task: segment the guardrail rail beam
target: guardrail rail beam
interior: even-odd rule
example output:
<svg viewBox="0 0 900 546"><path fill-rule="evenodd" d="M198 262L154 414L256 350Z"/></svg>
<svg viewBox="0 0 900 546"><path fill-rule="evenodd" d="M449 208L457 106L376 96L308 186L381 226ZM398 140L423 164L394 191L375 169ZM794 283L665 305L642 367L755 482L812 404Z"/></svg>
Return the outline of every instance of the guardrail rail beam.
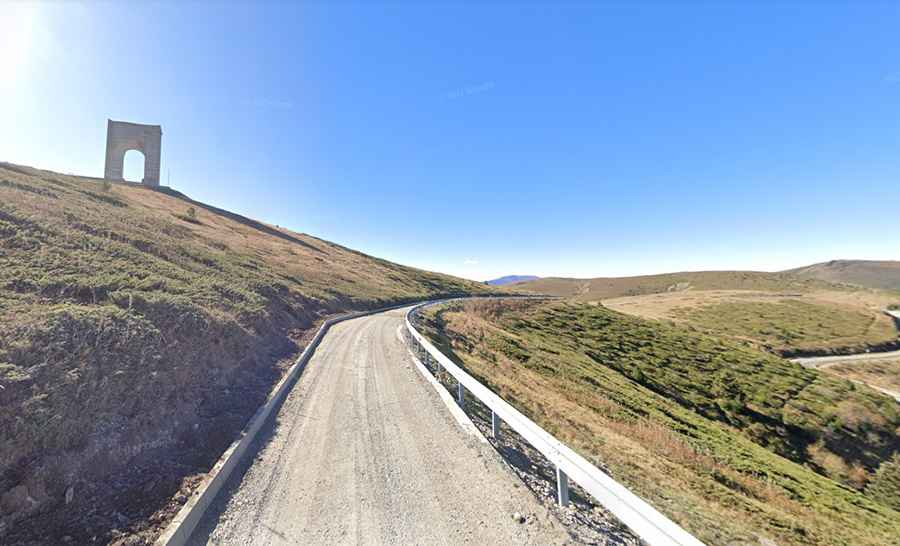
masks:
<svg viewBox="0 0 900 546"><path fill-rule="evenodd" d="M702 542L660 512L539 426L461 368L439 350L412 325L411 318L418 310L426 306L454 301L454 299L429 302L412 307L407 313L405 325L413 343L430 356L439 367L457 381L457 399L459 406L464 408L464 395L466 391L492 411L492 432L495 437L499 436L501 420L539 452L556 468L557 488L557 502L564 507L569 504L569 478L578 484L584 492L604 507L650 546L705 546Z"/></svg>

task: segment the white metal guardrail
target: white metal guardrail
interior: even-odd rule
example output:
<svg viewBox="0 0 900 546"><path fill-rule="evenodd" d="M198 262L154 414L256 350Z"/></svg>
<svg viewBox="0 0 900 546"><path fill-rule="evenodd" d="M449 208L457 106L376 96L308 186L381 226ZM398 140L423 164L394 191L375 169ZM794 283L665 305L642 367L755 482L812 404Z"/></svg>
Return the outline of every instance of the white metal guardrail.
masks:
<svg viewBox="0 0 900 546"><path fill-rule="evenodd" d="M642 539L652 546L702 546L704 544L647 503L537 425L458 366L436 348L415 329L409 318L416 312L426 306L449 302L454 300L446 300L438 302L429 302L412 307L405 318L406 328L414 340L457 381L457 402L463 406L466 390L492 411L492 434L498 435L501 420L518 433L556 467L557 485L557 501L564 506L569 503L569 478L573 480Z"/></svg>

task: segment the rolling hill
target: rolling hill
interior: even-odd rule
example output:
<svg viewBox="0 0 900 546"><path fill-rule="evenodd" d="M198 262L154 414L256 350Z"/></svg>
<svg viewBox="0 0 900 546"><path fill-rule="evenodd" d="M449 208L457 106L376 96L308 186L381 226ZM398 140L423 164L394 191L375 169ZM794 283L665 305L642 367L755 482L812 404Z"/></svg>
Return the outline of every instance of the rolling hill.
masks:
<svg viewBox="0 0 900 546"><path fill-rule="evenodd" d="M605 277L586 279L564 278L545 278L516 284L513 288L520 291L571 298L581 301L596 301L611 298L693 290L807 290L830 287L829 283L816 279L801 278L789 273L773 273L750 271L702 271L700 272L683 272L627 277Z"/></svg>
<svg viewBox="0 0 900 546"><path fill-rule="evenodd" d="M710 333L730 337L784 356L828 355L894 349L900 345L894 322L882 310L900 304L900 296L897 292L799 274L794 270L790 272L720 271L685 272L629 277L581 279L547 278L510 285L511 290L557 296L583 302L601 302L606 307L640 317L685 323Z"/></svg>
<svg viewBox="0 0 900 546"><path fill-rule="evenodd" d="M839 288L840 284L884 290L900 291L900 261L836 260L779 272L743 271L711 271L683 272L624 277L602 277L585 279L550 277L515 283L515 289L527 292L574 298L580 301L595 301L610 298L692 290L758 290L771 291L827 289Z"/></svg>
<svg viewBox="0 0 900 546"><path fill-rule="evenodd" d="M684 324L714 334L728 337L786 357L840 354L892 350L900 346L896 324L883 310L898 299L891 293L871 289L834 287L829 289L777 291L729 290L693 290L606 299L601 303L605 307L640 317Z"/></svg>
<svg viewBox="0 0 900 546"><path fill-rule="evenodd" d="M800 278L815 279L831 282L852 284L872 288L900 291L900 261L837 260L821 263L785 271L783 272Z"/></svg>
<svg viewBox="0 0 900 546"><path fill-rule="evenodd" d="M104 544L124 535L136 535L176 510L200 474L205 473L263 401L319 323L330 315L434 297L488 292L486 285L394 264L308 235L272 226L194 201L174 191L65 175L0 162L0 542L16 544L61 543L54 528L80 528L85 534L73 540L85 544L94 536Z"/></svg>

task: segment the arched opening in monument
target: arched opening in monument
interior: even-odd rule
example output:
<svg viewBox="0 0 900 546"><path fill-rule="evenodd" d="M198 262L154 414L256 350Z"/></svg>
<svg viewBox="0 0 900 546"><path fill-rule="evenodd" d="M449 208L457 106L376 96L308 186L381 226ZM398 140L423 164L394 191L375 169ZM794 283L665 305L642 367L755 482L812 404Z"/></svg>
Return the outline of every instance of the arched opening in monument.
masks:
<svg viewBox="0 0 900 546"><path fill-rule="evenodd" d="M124 156L123 179L128 181L141 183L144 178L145 158L144 154L137 150L128 150Z"/></svg>
<svg viewBox="0 0 900 546"><path fill-rule="evenodd" d="M159 187L161 139L162 132L159 125L147 125L108 120L107 127L107 137L106 156L104 170L104 177L113 180L124 180L139 181L146 185L155 187ZM143 158L138 162L136 154L131 154L132 150L139 152ZM139 162L140 168L131 165ZM128 157L134 155L134 159Z"/></svg>

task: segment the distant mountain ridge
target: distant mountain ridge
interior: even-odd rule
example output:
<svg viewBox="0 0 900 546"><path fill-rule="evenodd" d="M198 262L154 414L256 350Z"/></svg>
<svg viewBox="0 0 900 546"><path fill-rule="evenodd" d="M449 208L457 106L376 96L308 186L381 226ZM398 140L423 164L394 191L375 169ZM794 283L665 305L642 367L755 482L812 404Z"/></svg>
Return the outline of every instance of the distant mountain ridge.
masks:
<svg viewBox="0 0 900 546"><path fill-rule="evenodd" d="M846 283L872 288L894 290L900 290L900 261L846 260L834 260L827 262L819 263L782 272L799 277L815 279L829 282Z"/></svg>
<svg viewBox="0 0 900 546"><path fill-rule="evenodd" d="M697 272L682 272L626 277L602 277L585 279L569 278L545 278L516 284L514 289L526 292L573 298L583 301L595 301L603 299L690 290L794 290L803 291L834 286L827 282L812 278L803 278L787 273L775 273L752 271L701 271Z"/></svg>
<svg viewBox="0 0 900 546"><path fill-rule="evenodd" d="M521 282L532 281L540 279L540 277L532 275L508 275L496 279L485 281L485 284L489 285L498 286Z"/></svg>
<svg viewBox="0 0 900 546"><path fill-rule="evenodd" d="M514 289L527 292L574 298L587 301L619 297L688 290L807 290L821 288L835 288L835 284L849 284L869 288L892 290L900 290L900 261L835 260L780 272L742 271L709 271L681 272L625 277L565 278L548 277L519 282Z"/></svg>

